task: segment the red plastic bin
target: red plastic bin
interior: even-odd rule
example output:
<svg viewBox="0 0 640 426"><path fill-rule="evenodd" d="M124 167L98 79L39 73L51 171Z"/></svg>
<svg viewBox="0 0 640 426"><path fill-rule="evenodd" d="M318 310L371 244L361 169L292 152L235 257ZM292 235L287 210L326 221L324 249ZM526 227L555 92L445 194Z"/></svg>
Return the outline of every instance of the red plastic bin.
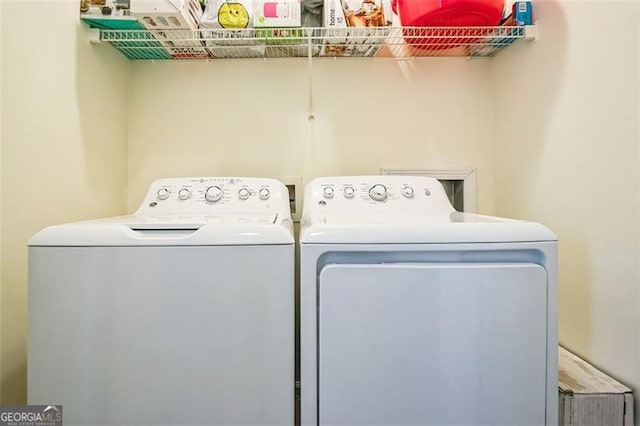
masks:
<svg viewBox="0 0 640 426"><path fill-rule="evenodd" d="M504 0L392 0L392 7L395 13L399 16L402 26L407 27L471 27L494 26L499 25L502 19L504 4ZM408 30L404 32L406 41L423 49L441 49L443 44L452 47L467 43L472 43L474 39L463 39L455 38L450 40L437 38L415 38L417 31ZM439 35L439 31L433 30L433 36ZM425 35L431 35L428 30ZM488 35L491 30L486 30Z"/></svg>

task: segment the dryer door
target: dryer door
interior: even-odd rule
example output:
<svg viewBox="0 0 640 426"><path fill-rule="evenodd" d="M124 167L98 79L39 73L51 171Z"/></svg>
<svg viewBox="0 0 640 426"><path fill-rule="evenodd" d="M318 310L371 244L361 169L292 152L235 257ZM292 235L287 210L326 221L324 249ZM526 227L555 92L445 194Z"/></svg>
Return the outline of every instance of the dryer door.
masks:
<svg viewBox="0 0 640 426"><path fill-rule="evenodd" d="M496 425L502 424L545 425L547 282L546 270L536 264L426 264L330 265L323 268L319 277L318 341L319 425L347 424L434 424Z"/></svg>

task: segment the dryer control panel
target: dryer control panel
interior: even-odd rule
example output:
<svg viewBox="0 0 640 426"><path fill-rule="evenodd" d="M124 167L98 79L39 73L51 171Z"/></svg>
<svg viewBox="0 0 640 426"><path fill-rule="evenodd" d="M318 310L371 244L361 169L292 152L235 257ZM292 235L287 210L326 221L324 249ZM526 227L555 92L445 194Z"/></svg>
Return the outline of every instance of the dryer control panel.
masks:
<svg viewBox="0 0 640 426"><path fill-rule="evenodd" d="M342 213L352 215L360 213L378 212L391 213L397 212L405 214L415 213L424 214L432 213L443 214L448 214L454 211L442 185L437 179L417 176L356 176L352 177L332 177L315 179L306 187L304 202L304 214L316 212L321 213Z"/></svg>
<svg viewBox="0 0 640 426"><path fill-rule="evenodd" d="M136 215L181 214L188 214L193 215L217 213L281 213L289 217L290 213L289 202L289 195L286 186L276 179L262 178L228 177L193 177L189 178L173 178L156 180L151 185Z"/></svg>

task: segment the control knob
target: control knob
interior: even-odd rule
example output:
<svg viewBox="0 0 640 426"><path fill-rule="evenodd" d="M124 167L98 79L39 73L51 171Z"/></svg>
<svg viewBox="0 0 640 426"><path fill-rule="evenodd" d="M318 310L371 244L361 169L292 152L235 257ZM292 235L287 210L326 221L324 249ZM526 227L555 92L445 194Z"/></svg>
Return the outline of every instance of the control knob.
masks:
<svg viewBox="0 0 640 426"><path fill-rule="evenodd" d="M381 202L386 200L388 195L387 192L387 188L383 185L379 184L375 184L370 188L369 193L371 199Z"/></svg>
<svg viewBox="0 0 640 426"><path fill-rule="evenodd" d="M169 190L165 188L162 188L157 191L157 198L160 200L165 200L170 196L170 192Z"/></svg>
<svg viewBox="0 0 640 426"><path fill-rule="evenodd" d="M413 198L414 194L414 190L413 188L409 186L406 186L402 188L402 193L404 197L409 198Z"/></svg>
<svg viewBox="0 0 640 426"><path fill-rule="evenodd" d="M189 199L191 196L192 195L190 190L185 188L184 188L180 190L179 189L178 195L179 199L184 201L185 200Z"/></svg>
<svg viewBox="0 0 640 426"><path fill-rule="evenodd" d="M247 200L250 196L251 195L249 190L246 188L241 188L238 192L238 196L240 200Z"/></svg>
<svg viewBox="0 0 640 426"><path fill-rule="evenodd" d="M323 190L323 196L326 198L332 198L334 195L334 189L331 187L325 187Z"/></svg>
<svg viewBox="0 0 640 426"><path fill-rule="evenodd" d="M213 203L217 202L221 199L224 194L222 189L218 186L212 186L206 189L205 196L206 201Z"/></svg>
<svg viewBox="0 0 640 426"><path fill-rule="evenodd" d="M353 187L346 187L343 192L345 197L348 198L353 198L355 195L355 191Z"/></svg>
<svg viewBox="0 0 640 426"><path fill-rule="evenodd" d="M270 195L270 190L267 188L261 188L259 192L259 197L261 200L265 200L269 199Z"/></svg>

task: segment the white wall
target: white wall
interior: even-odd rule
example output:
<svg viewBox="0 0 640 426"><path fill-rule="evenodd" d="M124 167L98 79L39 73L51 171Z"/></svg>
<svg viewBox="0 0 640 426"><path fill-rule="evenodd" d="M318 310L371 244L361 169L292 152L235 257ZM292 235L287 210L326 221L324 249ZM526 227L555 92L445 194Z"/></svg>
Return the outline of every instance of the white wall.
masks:
<svg viewBox="0 0 640 426"><path fill-rule="evenodd" d="M2 172L1 168L2 162L2 101L1 103L2 95L2 68L3 70L2 61L2 13L4 1L0 1L0 271L2 271L2 207L1 209L2 201ZM0 382L1 384L2 370L2 275L0 272ZM2 387L0 384L0 402L3 401L2 396Z"/></svg>
<svg viewBox="0 0 640 426"><path fill-rule="evenodd" d="M492 62L495 90L496 144L496 209L498 214L539 221L548 225L559 237L560 257L559 298L560 340L562 344L640 392L640 274L639 270L640 242L640 214L639 135L638 124L639 80L638 3L631 1L549 1L536 2L540 36L537 42L505 51Z"/></svg>
<svg viewBox="0 0 640 426"><path fill-rule="evenodd" d="M135 63L133 69L129 135L129 209L134 210L151 180L164 176L197 175L245 175L302 176L305 183L315 176L341 174L378 174L380 167L451 167L470 166L478 168L478 210L492 214L494 205L492 146L493 119L490 62L481 60L449 59L402 61L385 60L315 61L312 72L315 121L308 121L308 73L306 60L283 60L200 63Z"/></svg>
<svg viewBox="0 0 640 426"><path fill-rule="evenodd" d="M109 46L86 46L85 31L78 21L78 1L16 1L4 0L2 15L2 72L0 89L2 93L1 164L2 197L1 201L2 251L2 333L1 374L2 404L22 404L26 402L27 270L27 240L43 226L68 221L123 213L125 209L126 165L127 88L129 63Z"/></svg>

